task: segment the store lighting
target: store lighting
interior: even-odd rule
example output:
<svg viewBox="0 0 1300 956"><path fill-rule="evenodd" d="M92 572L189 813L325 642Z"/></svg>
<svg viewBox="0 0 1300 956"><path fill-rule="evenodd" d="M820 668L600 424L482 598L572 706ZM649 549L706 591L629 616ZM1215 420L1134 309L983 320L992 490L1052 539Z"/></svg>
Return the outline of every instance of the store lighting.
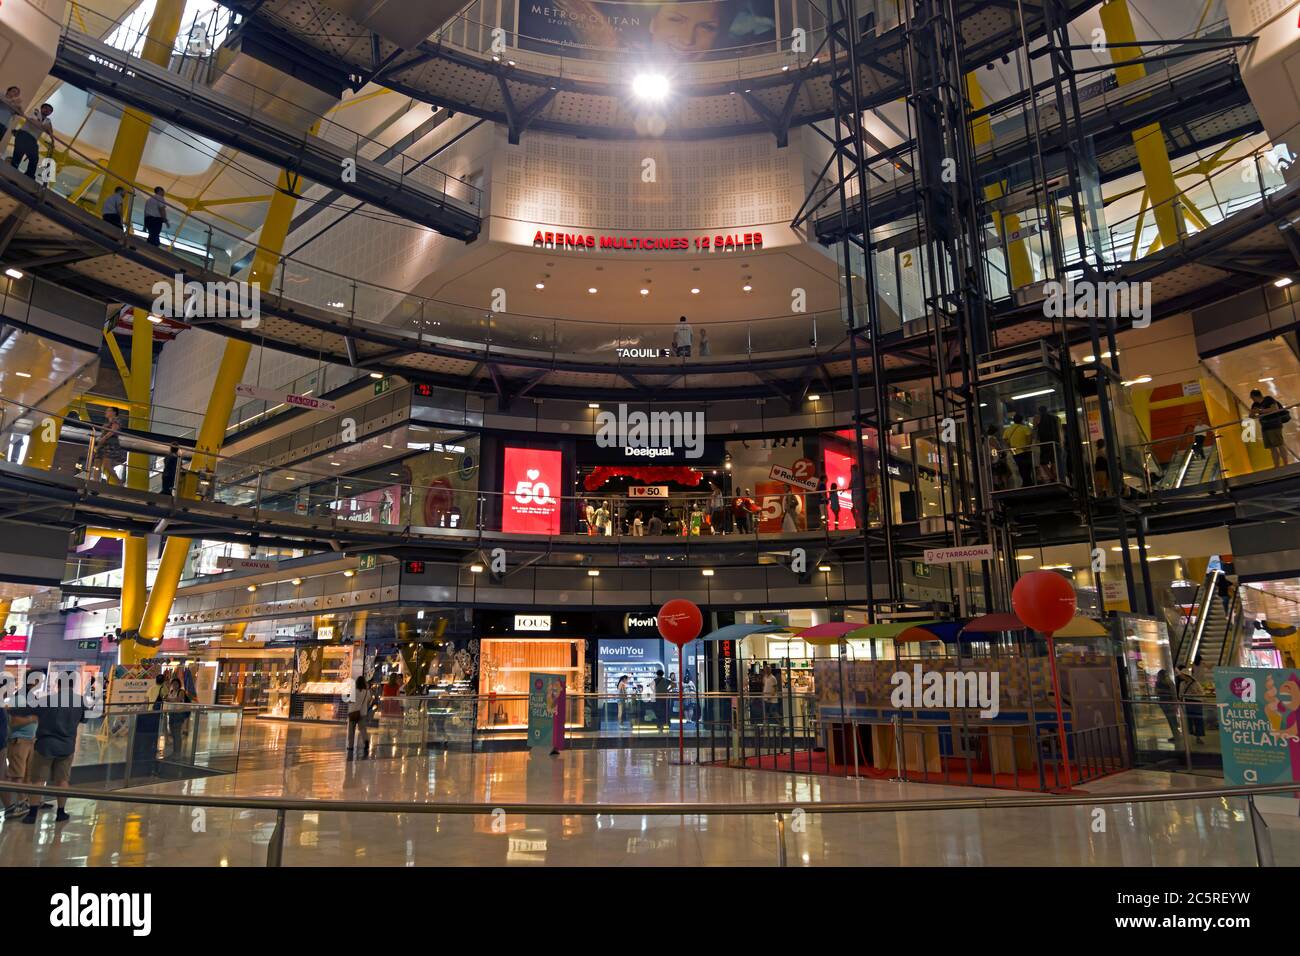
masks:
<svg viewBox="0 0 1300 956"><path fill-rule="evenodd" d="M329 464L332 467L339 467L341 463L334 461L330 461Z"/></svg>
<svg viewBox="0 0 1300 956"><path fill-rule="evenodd" d="M23 278L24 274L19 270L12 268L5 268L5 275L12 279L19 280Z"/></svg>
<svg viewBox="0 0 1300 956"><path fill-rule="evenodd" d="M588 569L587 574L588 577L597 577L600 575L600 571L597 569Z"/></svg>
<svg viewBox="0 0 1300 956"><path fill-rule="evenodd" d="M1017 555L1015 560L1022 561L1028 561L1033 560L1033 555Z"/></svg>
<svg viewBox="0 0 1300 956"><path fill-rule="evenodd" d="M1049 388L1040 389L1024 393L1016 394L1011 396L1012 401L1031 398L1038 397L1054 393L1054 388L1048 387Z"/></svg>
<svg viewBox="0 0 1300 956"><path fill-rule="evenodd" d="M385 443L382 446L383 449L391 450L394 447L390 444Z"/></svg>
<svg viewBox="0 0 1300 956"><path fill-rule="evenodd" d="M1292 284L1294 280L1290 276L1285 276L1278 279L1274 282L1274 286L1278 288L1284 288Z"/></svg>
<svg viewBox="0 0 1300 956"><path fill-rule="evenodd" d="M1274 378L1270 376L1271 377L1266 377L1259 379L1259 383L1272 383L1274 380Z"/></svg>
<svg viewBox="0 0 1300 956"><path fill-rule="evenodd" d="M820 401L821 397L819 394L808 394L808 400L812 402Z"/></svg>
<svg viewBox="0 0 1300 956"><path fill-rule="evenodd" d="M710 577L714 576L714 570L706 568L701 571L702 575L706 577Z"/></svg>
<svg viewBox="0 0 1300 956"><path fill-rule="evenodd" d="M148 321L155 324L158 324L162 322L162 317L150 313L147 317Z"/></svg>
<svg viewBox="0 0 1300 956"><path fill-rule="evenodd" d="M349 578L355 576L355 570L348 569L350 570L344 570L343 573L344 577Z"/></svg>
<svg viewBox="0 0 1300 956"><path fill-rule="evenodd" d="M697 295L701 292L699 288L693 288L689 291L694 295Z"/></svg>
<svg viewBox="0 0 1300 956"><path fill-rule="evenodd" d="M370 378L375 379L380 379L384 378L383 373L375 372L370 373Z"/></svg>
<svg viewBox="0 0 1300 956"><path fill-rule="evenodd" d="M748 283L742 286L742 291L747 292L751 292L753 287Z"/></svg>
<svg viewBox="0 0 1300 956"><path fill-rule="evenodd" d="M599 403L593 403L588 403L588 409L598 409L601 407Z"/></svg>
<svg viewBox="0 0 1300 956"><path fill-rule="evenodd" d="M650 293L648 288L641 288L639 291L642 296L646 296Z"/></svg>
<svg viewBox="0 0 1300 956"><path fill-rule="evenodd" d="M302 584L302 578L294 578L291 583L296 587Z"/></svg>
<svg viewBox="0 0 1300 956"><path fill-rule="evenodd" d="M536 289L541 290L545 288L545 284L542 282L538 282L534 284Z"/></svg>
<svg viewBox="0 0 1300 956"><path fill-rule="evenodd" d="M590 294L596 294L599 290L595 287L589 287L587 291Z"/></svg>
<svg viewBox="0 0 1300 956"><path fill-rule="evenodd" d="M636 75L632 82L632 91L635 97L641 100L649 102L661 102L668 97L670 85L667 77L660 73L644 73Z"/></svg>
<svg viewBox="0 0 1300 956"><path fill-rule="evenodd" d="M257 587L254 583L247 586L246 590L251 593L257 591Z"/></svg>
<svg viewBox="0 0 1300 956"><path fill-rule="evenodd" d="M16 371L14 374L18 377L26 378L30 379L32 377L30 373L20 371Z"/></svg>
<svg viewBox="0 0 1300 956"><path fill-rule="evenodd" d="M1134 385L1145 384L1152 381L1152 376L1148 374L1144 374L1133 379L1123 381L1122 385L1126 387L1130 387Z"/></svg>
<svg viewBox="0 0 1300 956"><path fill-rule="evenodd" d="M831 566L827 565L818 565L818 571L822 573L829 573L831 570Z"/></svg>
<svg viewBox="0 0 1300 956"><path fill-rule="evenodd" d="M484 568L481 564L472 564L469 568L470 572L477 574L483 572Z"/></svg>

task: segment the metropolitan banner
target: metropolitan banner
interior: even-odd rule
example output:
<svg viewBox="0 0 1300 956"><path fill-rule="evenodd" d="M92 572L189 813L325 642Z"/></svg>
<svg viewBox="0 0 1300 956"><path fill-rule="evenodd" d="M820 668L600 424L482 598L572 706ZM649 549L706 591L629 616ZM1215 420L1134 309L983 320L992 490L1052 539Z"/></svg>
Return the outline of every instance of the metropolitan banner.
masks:
<svg viewBox="0 0 1300 956"><path fill-rule="evenodd" d="M1219 720L1224 779L1230 785L1288 783L1300 780L1300 674L1289 669L1243 668L1217 668L1214 675Z"/></svg>
<svg viewBox="0 0 1300 956"><path fill-rule="evenodd" d="M723 0L716 2L689 0L663 0L659 2L609 2L603 0L519 0L518 42L521 49L595 59L610 55L604 51L651 54L658 60L694 60L735 56L745 52L737 48L776 43L774 0Z"/></svg>

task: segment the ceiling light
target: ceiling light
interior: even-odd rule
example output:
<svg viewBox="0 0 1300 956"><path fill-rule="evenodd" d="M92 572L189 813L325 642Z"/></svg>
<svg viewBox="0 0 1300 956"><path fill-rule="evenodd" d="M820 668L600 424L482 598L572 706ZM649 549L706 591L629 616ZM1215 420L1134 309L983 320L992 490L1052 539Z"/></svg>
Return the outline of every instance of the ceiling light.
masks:
<svg viewBox="0 0 1300 956"><path fill-rule="evenodd" d="M302 583L302 579L297 577L293 579L291 583L295 586L300 586Z"/></svg>
<svg viewBox="0 0 1300 956"><path fill-rule="evenodd" d="M386 443L382 445L382 448L391 450L394 447L390 444Z"/></svg>
<svg viewBox="0 0 1300 956"><path fill-rule="evenodd" d="M1274 286L1278 288L1284 288L1292 284L1294 280L1290 276L1285 276L1278 279L1274 282ZM12 273L7 270L7 274L12 274Z"/></svg>
<svg viewBox="0 0 1300 956"><path fill-rule="evenodd" d="M246 590L251 593L257 591L257 587L254 583L247 586Z"/></svg>
<svg viewBox="0 0 1300 956"><path fill-rule="evenodd" d="M649 294L649 288L641 288L639 291L642 296L645 296Z"/></svg>
<svg viewBox="0 0 1300 956"><path fill-rule="evenodd" d="M588 403L588 409L599 409L601 404L592 402L594 403Z"/></svg>
<svg viewBox="0 0 1300 956"><path fill-rule="evenodd" d="M824 573L829 573L831 570L831 566L827 565L818 565L818 571Z"/></svg>
<svg viewBox="0 0 1300 956"><path fill-rule="evenodd" d="M5 268L5 275L13 279L18 280L23 278L23 273L17 269L11 268Z"/></svg>
<svg viewBox="0 0 1300 956"><path fill-rule="evenodd" d="M541 290L545 288L545 284L542 282L538 282L534 284L536 289Z"/></svg>
<svg viewBox="0 0 1300 956"><path fill-rule="evenodd" d="M669 82L667 77L660 73L644 73L636 75L632 82L632 92L639 99L649 102L662 102L669 94Z"/></svg>
<svg viewBox="0 0 1300 956"><path fill-rule="evenodd" d="M596 294L599 290L595 287L589 287L587 291L590 294Z"/></svg>
<svg viewBox="0 0 1300 956"><path fill-rule="evenodd" d="M161 317L150 313L147 317L149 322L156 324L161 323L162 319Z"/></svg>
<svg viewBox="0 0 1300 956"><path fill-rule="evenodd" d="M484 569L481 564L472 564L469 568L470 572L476 574L481 573Z"/></svg>
<svg viewBox="0 0 1300 956"><path fill-rule="evenodd" d="M329 465L333 467L339 467L340 463L335 461L331 461L330 460Z"/></svg>
<svg viewBox="0 0 1300 956"><path fill-rule="evenodd" d="M1041 565L1039 570L1072 570L1072 566L1068 564L1055 564L1051 565Z"/></svg>
<svg viewBox="0 0 1300 956"><path fill-rule="evenodd" d="M1152 381L1152 376L1148 374L1145 374L1129 380L1124 380L1122 383L1123 386L1128 387L1135 385L1148 383Z"/></svg>
<svg viewBox="0 0 1300 956"><path fill-rule="evenodd" d="M343 570L343 574L346 578L350 578L354 576L356 572L353 569Z"/></svg>
<svg viewBox="0 0 1300 956"><path fill-rule="evenodd" d="M384 378L383 373L375 372L370 373L370 378L375 379L380 379Z"/></svg>
<svg viewBox="0 0 1300 956"><path fill-rule="evenodd" d="M710 577L714 576L714 570L706 568L701 571L702 575L706 577Z"/></svg>
<svg viewBox="0 0 1300 956"><path fill-rule="evenodd" d="M1259 383L1272 383L1275 379L1272 377L1266 377L1259 379Z"/></svg>
<svg viewBox="0 0 1300 956"><path fill-rule="evenodd" d="M600 571L597 569L588 569L587 576L592 577L597 577L600 575Z"/></svg>
<svg viewBox="0 0 1300 956"><path fill-rule="evenodd" d="M1033 555L1017 555L1016 560L1022 561L1026 561L1033 560Z"/></svg>
<svg viewBox="0 0 1300 956"><path fill-rule="evenodd" d="M820 401L821 397L819 394L811 394L807 396L809 401L814 402Z"/></svg>
<svg viewBox="0 0 1300 956"><path fill-rule="evenodd" d="M1054 393L1054 387L1046 388L1024 393L1016 394L1011 396L1012 401L1042 396Z"/></svg>
<svg viewBox="0 0 1300 956"><path fill-rule="evenodd" d="M748 284L743 285L741 289L745 292L749 292L752 291L752 285Z"/></svg>
<svg viewBox="0 0 1300 956"><path fill-rule="evenodd" d="M14 373L17 377L28 378L32 377L30 373L19 371Z"/></svg>
<svg viewBox="0 0 1300 956"><path fill-rule="evenodd" d="M342 301L332 301L326 304L332 308L345 308L345 303Z"/></svg>

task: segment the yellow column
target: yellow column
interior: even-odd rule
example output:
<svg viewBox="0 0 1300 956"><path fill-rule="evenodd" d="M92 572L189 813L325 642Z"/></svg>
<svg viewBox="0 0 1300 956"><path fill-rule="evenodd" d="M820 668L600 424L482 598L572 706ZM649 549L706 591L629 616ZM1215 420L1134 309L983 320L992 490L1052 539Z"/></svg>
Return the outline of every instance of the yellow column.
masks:
<svg viewBox="0 0 1300 956"><path fill-rule="evenodd" d="M1007 243L1010 288L1014 290L1031 284L1034 278L1030 258L1024 239ZM972 123L973 144L978 148L992 141L993 137L991 116L982 116ZM967 97L973 110L984 109L986 102L976 72L969 72L966 77L966 87ZM1020 218L1015 214L1004 216L994 211L993 216L994 224L1003 240L1020 228ZM1004 194L1004 184L1000 182L986 186L984 192L987 200L996 200Z"/></svg>
<svg viewBox="0 0 1300 956"><path fill-rule="evenodd" d="M6 598L0 598L0 634L5 630L7 620L11 609L12 599Z"/></svg>
<svg viewBox="0 0 1300 956"><path fill-rule="evenodd" d="M1178 191L1161 126L1158 122L1136 130L1132 135L1144 180L1149 194L1162 246L1171 248L1185 233L1185 220L1182 210L1175 201ZM1133 43L1137 40L1126 0L1106 0L1100 9L1100 17L1108 41L1112 43ZM1135 46L1111 48L1111 60L1117 65L1116 75L1120 87L1146 76L1145 66L1140 63L1128 63L1143 56L1142 48Z"/></svg>
<svg viewBox="0 0 1300 956"><path fill-rule="evenodd" d="M28 467L44 470L50 470L57 450L63 421L69 412L69 408L63 408L57 413L57 417L44 418L37 421L31 435L23 464Z"/></svg>
<svg viewBox="0 0 1300 956"><path fill-rule="evenodd" d="M227 340L208 406L196 440L196 451L191 468L178 484L178 494L194 498L200 472L214 470L233 408L236 388L243 376L251 349L250 343L232 338ZM297 179L282 170L276 191L271 200L247 281L262 287L269 285L274 276L297 202ZM169 537L166 541L157 574L147 602L139 631L141 638L153 641L161 638L173 603L191 542L188 537Z"/></svg>
<svg viewBox="0 0 1300 956"><path fill-rule="evenodd" d="M122 185L130 195L141 164L152 122L149 114L127 107L123 111L107 166L107 174L100 190L98 207L100 211L117 186ZM143 310L134 309L130 373L122 375L130 406L128 422L131 428L148 429L151 422L152 326ZM123 577L121 601L121 627L124 632L136 631L144 611L147 573L147 538L129 535L123 542ZM168 66L181 23L185 0L157 0L141 53L141 58L164 68ZM134 452L127 455L127 487L147 491L149 456ZM122 663L134 663L152 655L152 651L128 640L119 645ZM111 330L107 334L117 358L117 353Z"/></svg>
<svg viewBox="0 0 1300 956"><path fill-rule="evenodd" d="M1238 414L1234 398L1215 380L1203 377L1199 380L1210 425L1215 431L1215 441L1218 448L1221 468L1226 477L1237 477L1255 471L1247 445L1242 439L1241 419ZM1262 440L1256 443L1263 451Z"/></svg>
<svg viewBox="0 0 1300 956"><path fill-rule="evenodd" d="M101 211L104 203L119 184L129 192L138 173L151 124L151 116L127 106L123 110L116 137L107 166L108 173L100 190L99 207ZM165 68L169 65L170 58L181 23L185 0L158 0L148 30L141 55L143 59Z"/></svg>

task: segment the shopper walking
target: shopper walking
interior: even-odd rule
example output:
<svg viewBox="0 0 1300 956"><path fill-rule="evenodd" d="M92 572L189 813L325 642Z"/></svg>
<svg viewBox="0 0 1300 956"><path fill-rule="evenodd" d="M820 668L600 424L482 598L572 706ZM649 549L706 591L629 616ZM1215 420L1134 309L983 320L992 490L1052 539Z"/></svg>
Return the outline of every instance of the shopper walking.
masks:
<svg viewBox="0 0 1300 956"><path fill-rule="evenodd" d="M122 483L115 469L126 461L127 455L120 442L120 435L122 428L122 422L115 408L109 407L106 411L106 423L101 433L96 451L96 467L102 480L114 485Z"/></svg>
<svg viewBox="0 0 1300 956"><path fill-rule="evenodd" d="M169 739L171 745L170 756L173 761L184 759L185 750L185 736L189 723L191 714L189 706L192 701L178 669L169 680L164 699L166 706Z"/></svg>
<svg viewBox="0 0 1300 956"><path fill-rule="evenodd" d="M670 724L669 711L669 693L671 689L671 683L665 677L663 669L657 669L653 686L656 705L655 710L658 725L660 732L666 732Z"/></svg>
<svg viewBox="0 0 1300 956"><path fill-rule="evenodd" d="M1111 493L1109 462L1106 450L1106 443L1104 439L1098 439L1096 445L1096 453L1093 466L1094 486L1095 494L1099 497L1109 497Z"/></svg>
<svg viewBox="0 0 1300 956"><path fill-rule="evenodd" d="M1291 419L1291 413L1271 396L1266 396L1256 388L1249 393L1252 400L1250 416L1257 419L1263 434L1264 445L1270 452L1274 467L1283 467L1287 462L1289 452L1285 445L1283 428Z"/></svg>
<svg viewBox="0 0 1300 956"><path fill-rule="evenodd" d="M14 131L14 145L11 160L12 167L23 172L30 178L35 179L40 158L40 138L43 134L49 139L51 154L54 149L53 129L49 119L53 112L53 107L47 103L29 113L21 126Z"/></svg>
<svg viewBox="0 0 1300 956"><path fill-rule="evenodd" d="M152 195L146 202L144 210L144 222L148 236L147 240L151 245L159 246L162 228L170 224L167 213L168 207L165 198L165 190L161 187L156 187Z"/></svg>
<svg viewBox="0 0 1300 956"><path fill-rule="evenodd" d="M1189 734L1196 738L1197 743L1204 744L1204 714L1203 709L1204 691L1187 666L1183 665L1178 670L1177 687L1179 699L1184 702Z"/></svg>
<svg viewBox="0 0 1300 956"><path fill-rule="evenodd" d="M65 787L69 784L79 728L85 717L85 709L78 700L71 673L57 672L47 678L44 699L36 702L37 706L33 710L37 720L37 728L28 771L27 783L39 786ZM23 819L23 824L36 824L41 806L39 795L29 795L29 811ZM66 809L66 798L60 797L57 801L56 822L66 822L69 818Z"/></svg>
<svg viewBox="0 0 1300 956"><path fill-rule="evenodd" d="M102 219L106 222L120 230L124 228L123 216L125 208L125 189L121 186L117 186L109 197L105 201L102 212Z"/></svg>
<svg viewBox="0 0 1300 956"><path fill-rule="evenodd" d="M0 766L7 781L21 783L26 781L37 728L37 719L34 713L14 708L5 710L7 726L6 742L2 749L6 759ZM2 793L4 809L4 816L8 818L24 815L28 810L28 801L25 795L16 792Z"/></svg>
<svg viewBox="0 0 1300 956"><path fill-rule="evenodd" d="M1159 706L1169 725L1172 734L1168 739L1172 744L1177 742L1179 731L1177 708L1174 702L1177 698L1177 692L1176 687L1167 670L1161 669L1156 676L1155 690Z"/></svg>
<svg viewBox="0 0 1300 956"><path fill-rule="evenodd" d="M693 330L687 321L686 316L680 316L678 325L675 329L673 339L674 349L676 357L690 357L693 343Z"/></svg>
<svg viewBox="0 0 1300 956"><path fill-rule="evenodd" d="M359 729L362 743L362 759L368 759L370 747L368 724L372 698L365 677L359 675L355 681L353 694L349 703L348 715L347 758L351 759L354 754L355 739Z"/></svg>
<svg viewBox="0 0 1300 956"><path fill-rule="evenodd" d="M1013 417L1012 423L1003 430L1003 438L1010 449L1018 471L1021 487L1033 486L1033 453L1032 449L1033 431L1024 421L1024 415L1017 411Z"/></svg>

